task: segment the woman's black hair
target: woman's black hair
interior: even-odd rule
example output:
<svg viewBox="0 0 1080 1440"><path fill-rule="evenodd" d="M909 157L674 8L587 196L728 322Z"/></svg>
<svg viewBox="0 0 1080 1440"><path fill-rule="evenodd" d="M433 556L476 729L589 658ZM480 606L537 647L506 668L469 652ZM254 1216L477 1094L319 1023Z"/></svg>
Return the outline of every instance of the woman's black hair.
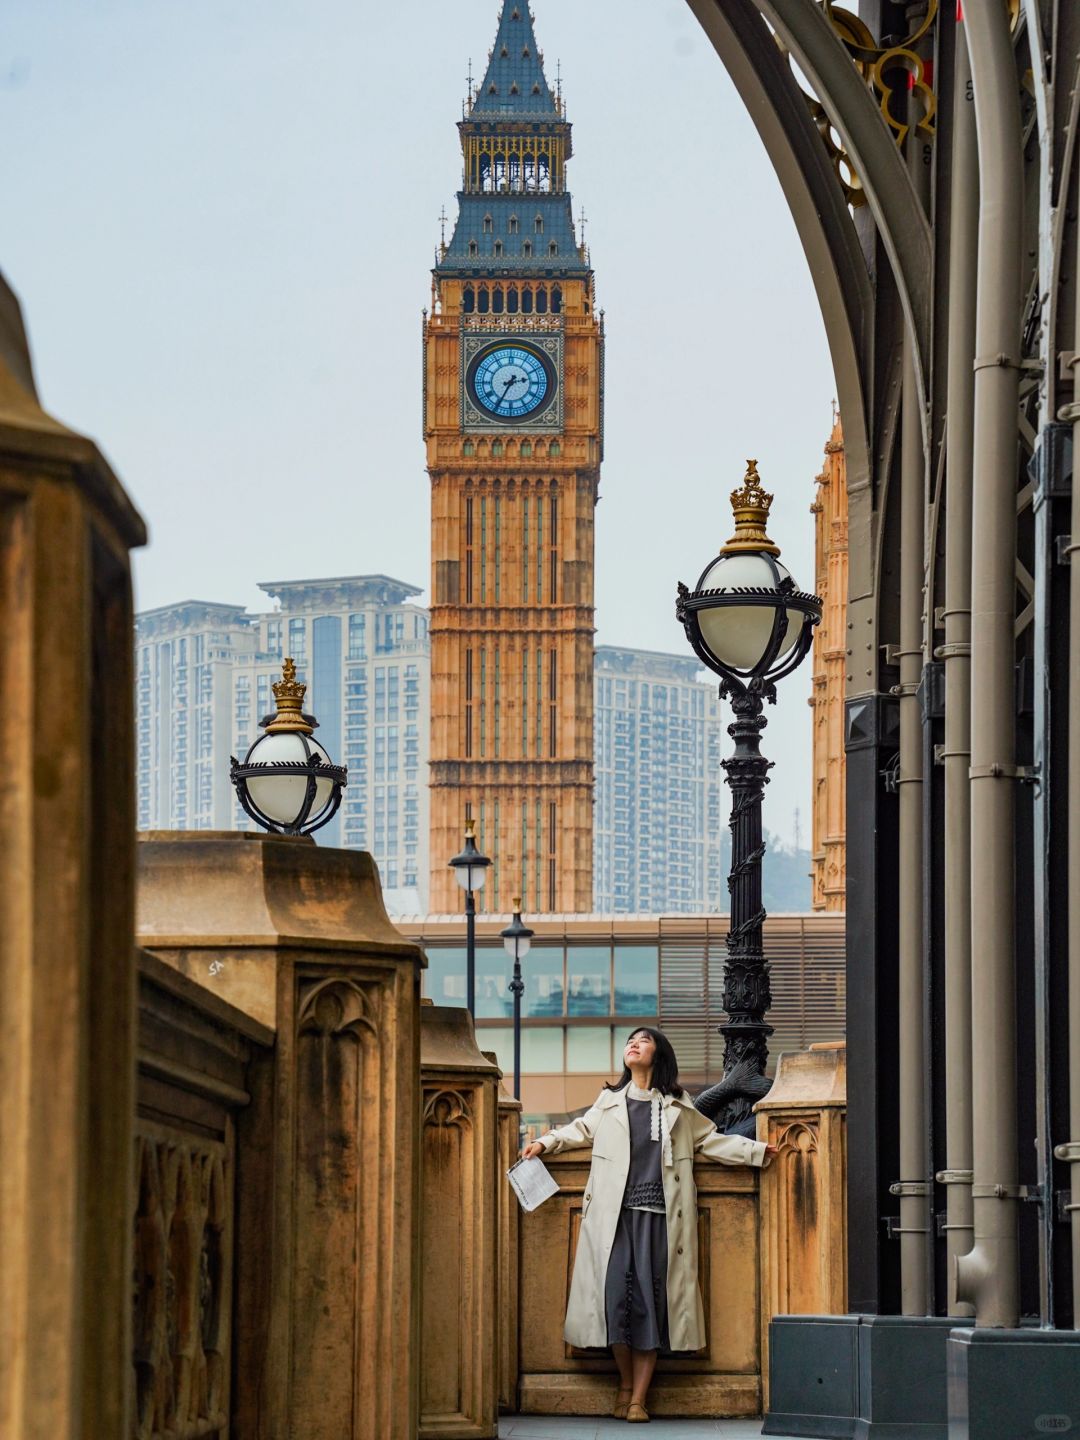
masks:
<svg viewBox="0 0 1080 1440"><path fill-rule="evenodd" d="M652 1038L656 1047L652 1070L652 1085L660 1094L681 1097L684 1092L678 1081L678 1062L670 1041L661 1031L645 1026L638 1026L628 1035L628 1040L639 1034L645 1034ZM618 1081L606 1084L604 1088L617 1092L625 1088L632 1079L630 1069L625 1066Z"/></svg>

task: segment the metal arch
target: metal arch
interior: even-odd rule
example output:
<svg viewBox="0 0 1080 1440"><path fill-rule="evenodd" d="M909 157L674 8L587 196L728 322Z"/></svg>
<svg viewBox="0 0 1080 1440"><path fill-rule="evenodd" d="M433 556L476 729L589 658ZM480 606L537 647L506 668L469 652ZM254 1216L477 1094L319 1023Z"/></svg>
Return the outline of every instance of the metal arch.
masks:
<svg viewBox="0 0 1080 1440"><path fill-rule="evenodd" d="M735 85L767 151L794 220L811 273L825 325L843 421L849 492L868 490L873 472L870 415L865 378L872 373L874 294L861 245L823 143L808 113L805 99L754 0L686 0Z"/></svg>
<svg viewBox="0 0 1080 1440"><path fill-rule="evenodd" d="M838 132L856 169L890 261L904 313L914 339L915 365L921 395L927 396L930 364L933 281L933 247L930 223L916 193L903 158L863 80L823 11L811 0L753 0L759 10L773 26L797 62ZM924 446L929 454L928 436L924 435Z"/></svg>

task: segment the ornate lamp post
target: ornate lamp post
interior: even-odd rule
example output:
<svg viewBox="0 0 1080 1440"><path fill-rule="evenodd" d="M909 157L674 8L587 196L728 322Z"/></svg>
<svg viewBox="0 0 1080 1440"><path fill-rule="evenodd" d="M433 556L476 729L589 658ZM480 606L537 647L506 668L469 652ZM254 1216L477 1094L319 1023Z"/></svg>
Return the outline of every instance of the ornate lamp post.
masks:
<svg viewBox="0 0 1080 1440"><path fill-rule="evenodd" d="M327 823L339 808L342 790L347 783L347 768L333 763L324 748L311 737L318 723L314 716L301 712L307 686L297 682L294 660L285 658L282 679L272 686L277 708L276 713L260 722L265 733L252 744L242 763L232 756L230 776L242 808L259 825L272 833L310 834Z"/></svg>
<svg viewBox="0 0 1080 1440"><path fill-rule="evenodd" d="M513 961L513 972L509 987L513 995L514 1069L514 1096L518 1101L521 1097L521 999L524 989L520 965L528 953L535 932L523 924L520 911L521 899L515 897L512 923L501 932L505 950Z"/></svg>
<svg viewBox="0 0 1080 1440"><path fill-rule="evenodd" d="M720 1028L725 1037L724 1079L697 1097L696 1106L729 1133L753 1134L752 1105L771 1088L764 1074L772 1028L764 1019L772 1000L762 946L763 907L761 882L762 836L761 805L770 762L759 751L760 736L767 723L762 713L765 700L775 704L777 681L792 672L806 656L823 607L819 597L799 591L765 530L773 496L763 492L755 461L750 459L742 487L731 494L736 533L707 566L693 591L679 583L676 613L697 656L721 678L720 696L730 698L735 718L728 731L735 743L734 754L723 762L731 792L732 865L728 882L731 899L723 1004L729 1020Z"/></svg>
<svg viewBox="0 0 1080 1440"><path fill-rule="evenodd" d="M475 892L482 889L491 860L480 852L475 843L473 820L465 821L465 843L461 852L447 863L454 868L458 883L466 893L467 955L467 1009L475 1018Z"/></svg>

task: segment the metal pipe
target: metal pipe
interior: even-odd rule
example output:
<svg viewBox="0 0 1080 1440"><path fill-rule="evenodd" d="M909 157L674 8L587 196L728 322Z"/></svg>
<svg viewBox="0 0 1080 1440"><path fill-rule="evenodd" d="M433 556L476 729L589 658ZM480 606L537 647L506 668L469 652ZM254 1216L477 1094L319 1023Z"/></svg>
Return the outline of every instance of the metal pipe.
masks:
<svg viewBox="0 0 1080 1440"><path fill-rule="evenodd" d="M926 489L926 458L923 440L924 401L920 385L911 325L907 325L903 345L899 524L900 534L899 834L898 1021L899 1061L899 1181L890 1187L900 1204L901 1309L904 1315L925 1315L928 1301L928 1236L926 1140L927 1129L924 996L924 733L919 691L925 663ZM922 144L916 130L913 95L906 162L920 203L925 205L929 169L922 164Z"/></svg>
<svg viewBox="0 0 1080 1440"><path fill-rule="evenodd" d="M971 885L973 1198L974 1247L956 1259L957 1299L974 1303L977 1326L1015 1327L1019 1318L1017 1106L1015 971L1015 591L1018 385L1020 364L1023 173L1018 81L1005 8L982 0L965 11L978 142L980 194L974 394L971 661L972 720L970 777L972 848Z"/></svg>
<svg viewBox="0 0 1080 1440"><path fill-rule="evenodd" d="M1074 1329L1080 1329L1080 901L1071 888L1068 906L1068 1000L1070 1141L1055 1148L1055 1157L1070 1162L1070 1208ZM1070 874L1075 874L1080 860L1080 557L1074 548L1070 557L1070 583L1068 697L1067 851ZM1076 474L1076 459L1080 454L1080 287L1077 288L1073 345L1073 474L1070 547L1080 542L1080 487ZM1077 257L1080 264L1080 230L1078 226Z"/></svg>
<svg viewBox="0 0 1080 1440"><path fill-rule="evenodd" d="M899 800L899 1138L900 1180L890 1188L900 1198L901 1306L903 1315L925 1315L927 1242L924 1146L926 1127L923 1002L923 822L923 737L919 689L923 668L924 528L924 459L921 424L922 406L909 327L904 337L900 493L900 674L899 697L900 745Z"/></svg>
<svg viewBox="0 0 1080 1440"><path fill-rule="evenodd" d="M946 1240L949 1279L948 1314L966 1316L973 1314L972 1305L958 1301L954 1292L954 1258L967 1252L975 1241L972 1222L970 804L971 511L976 273L974 261L978 238L978 162L974 111L970 90L970 63L961 21L957 22L953 79L948 328L945 584L945 641L938 653L944 664L945 701L944 762L944 941L946 1168L936 1176L946 1187Z"/></svg>

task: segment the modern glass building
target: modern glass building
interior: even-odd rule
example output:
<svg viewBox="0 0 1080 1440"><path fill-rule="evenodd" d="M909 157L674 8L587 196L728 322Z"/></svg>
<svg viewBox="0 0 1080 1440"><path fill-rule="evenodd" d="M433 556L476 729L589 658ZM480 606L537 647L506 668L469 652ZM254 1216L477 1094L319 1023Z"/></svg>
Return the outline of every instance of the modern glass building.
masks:
<svg viewBox="0 0 1080 1440"><path fill-rule="evenodd" d="M714 915L649 916L528 916L536 935L524 966L522 1057L524 1110L529 1121L546 1122L591 1105L601 1084L620 1071L622 1045L635 1024L656 1025L672 1038L684 1083L695 1090L722 1078L721 998L728 918ZM815 914L769 916L763 935L774 999L768 1018L775 1032L770 1042L770 1067L780 1052L844 1038L845 977L843 915ZM510 916L482 916L477 921L477 1025L482 1049L494 1050L509 1085L513 1061L510 963L498 935ZM423 992L437 1005L465 1005L464 921L460 915L397 920L401 933L423 944L428 960Z"/></svg>
<svg viewBox="0 0 1080 1440"><path fill-rule="evenodd" d="M247 829L252 823L237 805L229 778L229 756L242 756L259 733L259 721L274 710L272 688L286 655L296 660L298 678L309 685L305 706L319 718L318 740L349 769L349 780L338 816L319 834L323 843L370 850L378 864L390 913L415 912L426 907L428 828L428 735L430 656L427 611L412 602L420 588L380 575L264 583L260 588L279 605L274 611L252 615L236 607L189 602L144 613L136 621L137 670L138 822L141 829Z"/></svg>
<svg viewBox="0 0 1080 1440"><path fill-rule="evenodd" d="M595 909L602 913L701 913L727 898L721 853L728 808L722 800L724 722L715 685L698 680L702 668L695 657L598 645L595 654L595 804L594 863Z"/></svg>

